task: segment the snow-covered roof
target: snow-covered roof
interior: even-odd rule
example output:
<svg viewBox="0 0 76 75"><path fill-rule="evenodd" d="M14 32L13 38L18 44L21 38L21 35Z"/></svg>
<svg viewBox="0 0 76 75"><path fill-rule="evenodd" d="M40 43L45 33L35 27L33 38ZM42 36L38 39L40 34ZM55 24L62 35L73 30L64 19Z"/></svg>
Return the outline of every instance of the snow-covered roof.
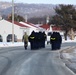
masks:
<svg viewBox="0 0 76 75"><path fill-rule="evenodd" d="M29 27L38 28L38 27L31 23L25 22L21 22L23 21L19 22L20 23Z"/></svg>
<svg viewBox="0 0 76 75"><path fill-rule="evenodd" d="M30 27L28 26L27 26L16 21L14 21L14 24L19 26L22 27ZM12 23L12 21L8 20L8 21Z"/></svg>
<svg viewBox="0 0 76 75"><path fill-rule="evenodd" d="M29 27L25 25L18 22L14 21L14 25L17 25L21 27ZM2 19L1 21L0 19L0 24L8 22L7 23L11 22L9 23L13 23L12 22L11 20L6 20Z"/></svg>
<svg viewBox="0 0 76 75"><path fill-rule="evenodd" d="M39 26L47 30L48 29L50 29L50 25L46 24L42 24L44 25Z"/></svg>

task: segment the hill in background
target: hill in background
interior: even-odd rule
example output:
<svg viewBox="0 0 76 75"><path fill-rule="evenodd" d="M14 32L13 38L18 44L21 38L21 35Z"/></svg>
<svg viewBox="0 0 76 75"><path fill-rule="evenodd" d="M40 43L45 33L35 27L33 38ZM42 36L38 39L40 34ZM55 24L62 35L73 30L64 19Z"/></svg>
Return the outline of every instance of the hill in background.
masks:
<svg viewBox="0 0 76 75"><path fill-rule="evenodd" d="M55 14L55 13L54 9L56 5L48 4L28 4L20 3L16 3L14 4L15 8L14 6L15 12L15 13L24 17L25 18L27 14L28 19L34 17L42 17L50 15L50 16ZM12 4L8 2L0 2L0 14L3 15L7 16L7 15L11 14L12 10Z"/></svg>

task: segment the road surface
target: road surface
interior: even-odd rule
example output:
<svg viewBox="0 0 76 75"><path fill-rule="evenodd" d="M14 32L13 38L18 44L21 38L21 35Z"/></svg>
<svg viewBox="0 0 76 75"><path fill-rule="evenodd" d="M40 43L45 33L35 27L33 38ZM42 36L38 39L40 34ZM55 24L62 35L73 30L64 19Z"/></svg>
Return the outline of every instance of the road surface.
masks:
<svg viewBox="0 0 76 75"><path fill-rule="evenodd" d="M61 55L56 51L51 51L50 45L47 45L49 46L45 46L47 47L42 49L36 50L30 50L30 48L27 49L29 50L24 50L24 47L18 47L4 48L0 48L0 75L76 75L68 68L67 68L60 58L59 56ZM63 46L66 47L65 43Z"/></svg>

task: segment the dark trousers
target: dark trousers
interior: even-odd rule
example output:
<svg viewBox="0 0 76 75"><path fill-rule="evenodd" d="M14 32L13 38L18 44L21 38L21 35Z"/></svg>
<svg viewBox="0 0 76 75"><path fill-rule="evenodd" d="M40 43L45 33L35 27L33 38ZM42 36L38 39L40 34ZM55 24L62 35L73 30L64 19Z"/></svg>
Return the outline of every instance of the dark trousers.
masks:
<svg viewBox="0 0 76 75"><path fill-rule="evenodd" d="M29 42L24 42L24 48L27 49L28 43Z"/></svg>
<svg viewBox="0 0 76 75"><path fill-rule="evenodd" d="M35 47L34 44L35 46L34 42L30 42L30 44L31 50L35 49Z"/></svg>
<svg viewBox="0 0 76 75"><path fill-rule="evenodd" d="M60 49L61 45L62 44L55 42L57 43L53 43L51 44L52 50L55 50Z"/></svg>

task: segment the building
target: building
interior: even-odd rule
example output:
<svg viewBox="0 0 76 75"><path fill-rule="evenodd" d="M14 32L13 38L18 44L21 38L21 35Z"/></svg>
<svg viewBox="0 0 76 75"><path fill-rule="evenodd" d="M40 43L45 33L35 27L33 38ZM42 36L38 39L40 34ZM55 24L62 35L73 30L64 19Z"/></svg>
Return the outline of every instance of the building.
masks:
<svg viewBox="0 0 76 75"><path fill-rule="evenodd" d="M0 20L0 36L1 34L3 38L3 42L6 42L7 40L7 38L8 34L12 34L12 22L10 21L5 20L3 19L4 20ZM29 27L17 22L14 22L13 26L14 24L14 33L17 37L17 40L20 41L22 40L22 37L24 33L24 30L29 30Z"/></svg>
<svg viewBox="0 0 76 75"><path fill-rule="evenodd" d="M13 25L12 22L13 21L7 20L2 19L1 21L0 19L0 34L3 38L3 42L7 42L7 38L8 34L13 34L12 29L14 29L14 33L17 37L17 41L22 41L22 37L23 37L25 30L29 36L30 35L32 31L39 32L39 31L43 31L45 29L40 27L34 25L34 24L26 22L16 22L15 20ZM14 25L14 28L11 26Z"/></svg>
<svg viewBox="0 0 76 75"><path fill-rule="evenodd" d="M1 34L3 38L3 42L7 42L7 38L8 34L12 34L12 30L13 29L14 29L14 34L17 36L17 41L22 41L22 35L23 37L25 30L29 36L33 30L34 31L37 32L42 31L43 32L44 30L47 35L49 31L50 32L57 31L59 30L60 32L60 28L57 28L57 27L46 24L45 24L38 26L35 25L31 23L25 22L18 22L14 21L14 24L13 24L12 23L12 21L8 21L3 19L1 20L0 21L0 36ZM13 28L12 27L12 25L15 25L14 26L14 28Z"/></svg>
<svg viewBox="0 0 76 75"><path fill-rule="evenodd" d="M52 28L51 25L45 24L44 24L39 27L42 27L44 30L45 28L45 33L48 34L48 32L52 32Z"/></svg>
<svg viewBox="0 0 76 75"><path fill-rule="evenodd" d="M29 31L27 31L28 35L30 35L32 31L39 32L39 31L43 31L45 29L43 28L42 28L31 23L25 22L18 22L26 26L29 26Z"/></svg>

